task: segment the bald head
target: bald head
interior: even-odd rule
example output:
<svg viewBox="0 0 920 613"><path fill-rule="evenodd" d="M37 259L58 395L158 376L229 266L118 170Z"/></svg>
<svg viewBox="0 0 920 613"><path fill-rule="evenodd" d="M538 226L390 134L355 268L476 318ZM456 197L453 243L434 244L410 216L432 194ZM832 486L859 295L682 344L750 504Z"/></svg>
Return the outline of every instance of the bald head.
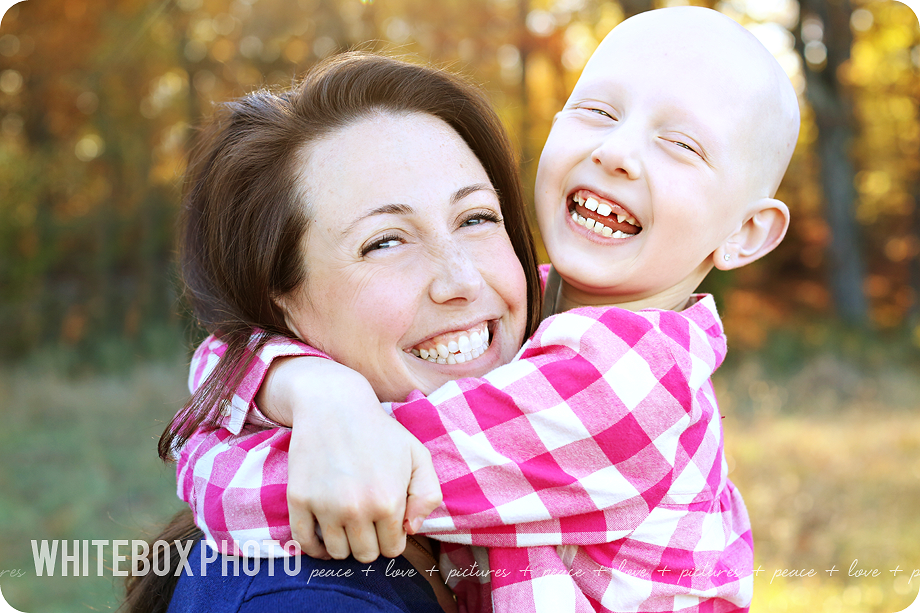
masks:
<svg viewBox="0 0 920 613"><path fill-rule="evenodd" d="M799 127L798 101L790 81L777 61L753 34L731 19L714 10L698 7L674 7L641 13L619 24L602 42L586 66L582 78L601 75L613 68L634 65L636 78L660 79L679 101L682 95L697 95L731 121L731 131L725 144L736 150L731 155L743 155L748 161L750 179L756 179L756 191L764 196L773 196L790 161L797 139Z"/></svg>

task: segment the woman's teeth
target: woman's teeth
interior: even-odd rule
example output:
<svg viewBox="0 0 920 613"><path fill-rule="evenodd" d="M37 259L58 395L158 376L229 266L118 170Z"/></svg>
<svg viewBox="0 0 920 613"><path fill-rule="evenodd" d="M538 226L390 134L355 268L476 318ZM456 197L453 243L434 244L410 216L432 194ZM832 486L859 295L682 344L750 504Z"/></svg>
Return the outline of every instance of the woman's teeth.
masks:
<svg viewBox="0 0 920 613"><path fill-rule="evenodd" d="M411 350L412 354L433 363L444 364L454 364L463 363L478 358L489 348L489 332L486 323L463 333L443 335L425 342L425 348L417 347Z"/></svg>

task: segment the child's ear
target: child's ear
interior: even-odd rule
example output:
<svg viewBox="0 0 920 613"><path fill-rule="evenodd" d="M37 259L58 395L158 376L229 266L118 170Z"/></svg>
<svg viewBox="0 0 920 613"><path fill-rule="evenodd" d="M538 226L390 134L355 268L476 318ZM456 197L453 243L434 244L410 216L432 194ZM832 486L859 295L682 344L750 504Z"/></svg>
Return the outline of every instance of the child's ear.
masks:
<svg viewBox="0 0 920 613"><path fill-rule="evenodd" d="M749 205L747 217L738 230L726 239L726 241L713 252L714 266L721 270L729 270L746 265L764 256L774 249L784 239L791 218L788 208L782 201L770 198L764 198Z"/></svg>

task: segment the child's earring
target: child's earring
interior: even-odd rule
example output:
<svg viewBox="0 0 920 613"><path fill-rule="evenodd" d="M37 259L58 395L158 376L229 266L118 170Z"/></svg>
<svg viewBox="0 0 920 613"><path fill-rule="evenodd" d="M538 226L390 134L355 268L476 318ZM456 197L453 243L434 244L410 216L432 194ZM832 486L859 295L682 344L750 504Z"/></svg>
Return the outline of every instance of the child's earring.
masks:
<svg viewBox="0 0 920 613"><path fill-rule="evenodd" d="M727 262L731 260L731 256L729 253L725 253L723 256L724 261L726 261Z"/></svg>

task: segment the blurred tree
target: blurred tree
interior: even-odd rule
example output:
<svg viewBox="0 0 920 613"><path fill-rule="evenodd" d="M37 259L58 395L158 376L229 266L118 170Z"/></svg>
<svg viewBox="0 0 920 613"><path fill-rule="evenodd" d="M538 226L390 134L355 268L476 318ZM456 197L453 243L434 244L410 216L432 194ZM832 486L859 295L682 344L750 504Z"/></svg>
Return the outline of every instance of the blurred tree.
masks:
<svg viewBox="0 0 920 613"><path fill-rule="evenodd" d="M143 344L155 329L176 324L176 300L172 256L178 191L190 129L218 103L259 87L286 87L307 67L332 53L353 47L388 51L463 72L484 85L521 150L526 190L532 194L536 165L554 114L560 109L589 56L606 33L626 17L668 1L634 0L197 0L42 0L14 5L0 27L0 227L0 315L7 324L0 355L16 357L40 345L60 343L91 354L106 336ZM718 290L741 298L725 301L729 318L741 313L752 340L768 338L764 328L787 321L790 314L825 315L834 305L842 318L898 326L916 305L920 281L918 222L920 127L917 106L920 35L908 9L892 1L850 7L845 0L802 0L801 25L797 0L694 0L715 7L753 29L775 51L806 96L802 137L781 191L795 208L794 226L778 253L716 284ZM795 58L793 29L805 68Z"/></svg>
<svg viewBox="0 0 920 613"><path fill-rule="evenodd" d="M907 7L897 1L858 6L852 12L849 25L853 35L850 58L838 71L838 77L850 93L857 129L850 153L856 169L855 185L858 196L856 214L863 233L867 271L865 289L870 302L871 322L882 328L894 328L910 320L909 312L917 308L917 257L920 253L920 239L918 235L916 192L920 189L920 119L918 115L918 89L920 85L920 31L917 27L917 19Z"/></svg>
<svg viewBox="0 0 920 613"><path fill-rule="evenodd" d="M4 95L0 150L14 179L3 185L2 207L14 209L15 232L0 245L6 264L0 271L4 290L0 298L0 309L11 330L0 350L4 355L17 355L41 344L58 342L92 351L104 335L137 339L151 323L169 321L175 308L172 285L168 277L172 248L172 229L175 208L169 195L147 181L159 125L139 120L138 107L152 76L168 63L151 29L166 2L150 7L147 2L123 0L52 0L15 6L4 20L0 40L0 71Z"/></svg>
<svg viewBox="0 0 920 613"><path fill-rule="evenodd" d="M849 58L852 39L850 29L851 6L848 0L800 0L802 18L799 25L797 46L804 60L807 85L807 96L813 110L818 130L817 139L818 155L821 161L821 183L823 187L825 210L830 231L830 290L839 316L849 323L862 326L868 323L868 309L863 287L865 276L862 237L856 218L855 174L850 156L853 134L853 120L848 92L838 79L839 70Z"/></svg>

